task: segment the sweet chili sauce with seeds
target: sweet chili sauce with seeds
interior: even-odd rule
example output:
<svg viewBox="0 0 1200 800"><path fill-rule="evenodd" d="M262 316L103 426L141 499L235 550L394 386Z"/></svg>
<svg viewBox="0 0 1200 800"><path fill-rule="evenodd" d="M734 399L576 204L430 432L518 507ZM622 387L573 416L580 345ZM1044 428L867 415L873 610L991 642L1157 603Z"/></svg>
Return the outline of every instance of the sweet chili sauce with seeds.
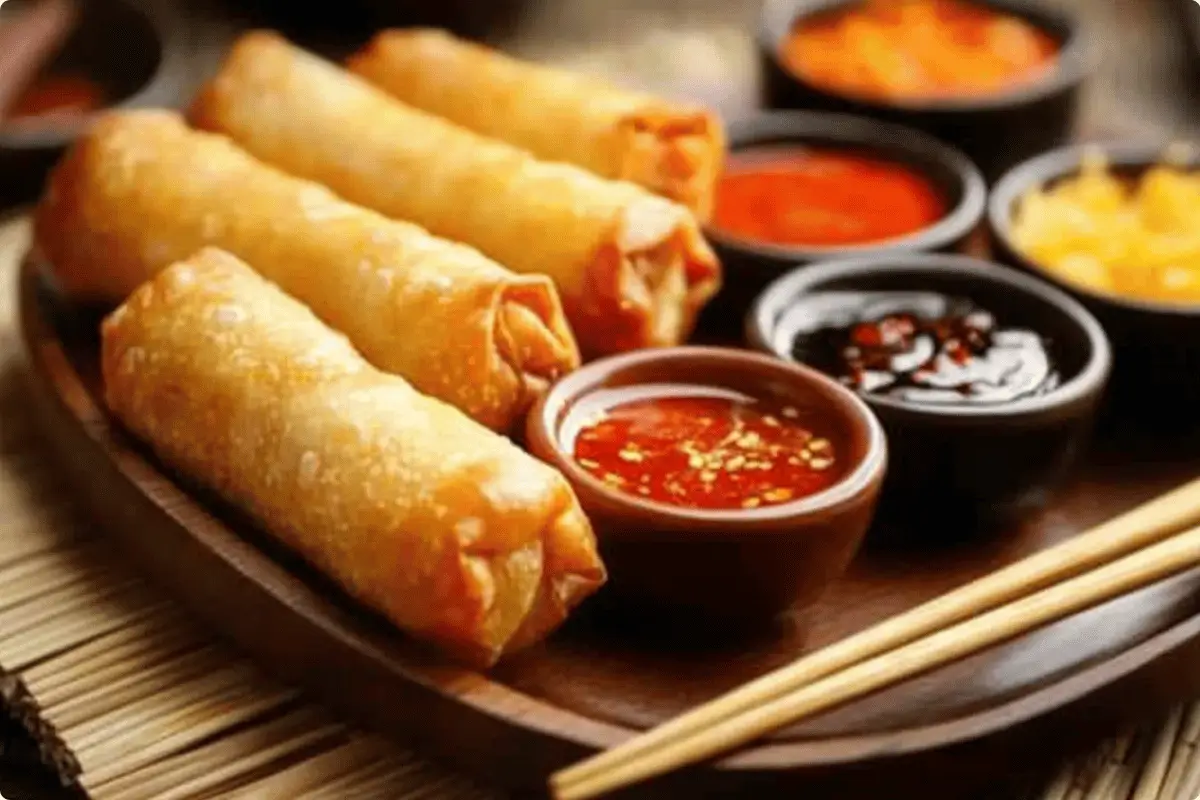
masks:
<svg viewBox="0 0 1200 800"><path fill-rule="evenodd" d="M713 222L714 228L740 238L772 245L823 247L868 244L901 237L929 227L945 216L948 206L939 192L924 176L901 164L860 153L804 148L762 148L733 155L719 183Z"/></svg>
<svg viewBox="0 0 1200 800"><path fill-rule="evenodd" d="M581 422L569 448L580 466L615 489L645 499L690 509L721 510L751 509L787 503L820 492L837 482L844 473L842 458L817 416L793 406L766 402L728 392L692 386L645 387L593 412L592 417Z"/></svg>
<svg viewBox="0 0 1200 800"><path fill-rule="evenodd" d="M963 298L920 292L819 292L798 299L785 315L802 322L794 324L793 357L827 372L861 393L923 403L950 404L997 404L1045 394L1059 385L1061 377L1047 339L1034 331L1001 325L992 313Z"/></svg>

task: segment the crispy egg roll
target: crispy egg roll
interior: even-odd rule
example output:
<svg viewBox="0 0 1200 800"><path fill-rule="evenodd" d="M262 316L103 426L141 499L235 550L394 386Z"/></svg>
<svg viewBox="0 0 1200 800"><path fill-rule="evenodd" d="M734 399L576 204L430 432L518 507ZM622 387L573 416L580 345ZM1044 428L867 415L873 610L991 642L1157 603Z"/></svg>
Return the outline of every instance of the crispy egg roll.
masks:
<svg viewBox="0 0 1200 800"><path fill-rule="evenodd" d="M414 225L393 220L341 200L323 186L299 180L253 159L224 137L190 130L177 114L143 110L106 116L85 135L55 170L35 217L36 242L68 293L90 299L120 301L145 278L205 245L219 246L240 257L309 306L330 325L343 332L375 367L401 375L421 391L453 404L494 430L508 430L555 378L579 365L579 355L554 286L546 277L514 274L470 247L436 238Z"/></svg>
<svg viewBox="0 0 1200 800"><path fill-rule="evenodd" d="M102 367L107 405L120 421L171 465L250 514L265 530L400 628L478 664L488 665L515 649L544 637L606 578L589 524L564 476L449 405L419 393L400 377L379 371L308 309L226 251L207 248L165 269L134 292L102 325Z"/></svg>
<svg viewBox="0 0 1200 800"><path fill-rule="evenodd" d="M629 180L690 207L704 221L711 213L725 149L725 135L719 118L710 111L615 86L599 79L520 60L438 30L417 28L382 31L360 52L350 58L349 67L407 103L445 117L474 131L510 142L543 158L572 162L608 178Z"/></svg>
<svg viewBox="0 0 1200 800"><path fill-rule="evenodd" d="M226 134L255 156L303 178L321 182L345 198L396 218L410 220L441 236L465 242L517 272L548 274L557 286L577 341L586 355L595 356L648 346L679 344L690 331L697 312L719 285L719 266L690 211L628 182L607 180L567 163L541 162L524 151L402 104L340 67L297 48L273 33L252 32L239 40L216 77L198 95L189 115L197 126Z"/></svg>

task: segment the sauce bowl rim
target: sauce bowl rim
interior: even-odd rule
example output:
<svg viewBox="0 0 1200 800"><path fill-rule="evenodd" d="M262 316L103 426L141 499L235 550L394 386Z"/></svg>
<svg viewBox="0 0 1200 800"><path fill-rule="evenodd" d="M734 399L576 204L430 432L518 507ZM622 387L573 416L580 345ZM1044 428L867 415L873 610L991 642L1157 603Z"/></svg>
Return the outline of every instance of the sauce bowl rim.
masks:
<svg viewBox="0 0 1200 800"><path fill-rule="evenodd" d="M1081 83L1091 69L1093 59L1089 36L1075 14L1029 0L962 0L968 4L989 6L1018 16L1043 31L1057 35L1053 27L1061 28L1066 34L1057 53L1054 69L1032 81L1000 92L969 96L931 99L886 99L848 93L808 81L788 66L780 56L780 45L783 39L802 19L840 7L855 4L861 0L765 0L760 13L757 40L758 47L777 69L793 81L818 94L841 99L871 111L949 114L1000 110L1041 100ZM776 19L791 9L787 30L780 31Z"/></svg>
<svg viewBox="0 0 1200 800"><path fill-rule="evenodd" d="M963 275L994 284L1000 284L1017 293L1046 303L1085 335L1090 351L1087 360L1075 375L1045 395L992 405L941 405L910 402L868 394L859 395L869 406L924 418L982 420L1007 420L1038 415L1072 406L1102 392L1112 368L1112 348L1101 324L1084 305L1053 284L1002 265L969 256L925 253L909 253L869 258L841 259L797 267L772 282L753 303L746 317L746 337L754 348L773 357L796 363L789 354L780 352L770 342L775 310L783 307L788 300L811 291L813 287L829 280L896 272L924 272Z"/></svg>
<svg viewBox="0 0 1200 800"><path fill-rule="evenodd" d="M159 3L148 3L137 0L104 0L115 6L122 6L128 11L141 17L152 34L157 52L157 64L145 81L132 93L87 112L76 115L73 121L65 124L40 125L35 123L6 124L0 119L0 150L9 150L14 152L31 151L67 146L99 119L109 113L170 104L176 91L177 75L184 55L178 27L178 11Z"/></svg>
<svg viewBox="0 0 1200 800"><path fill-rule="evenodd" d="M705 237L723 247L777 260L827 260L832 258L941 248L967 236L984 219L988 198L987 183L980 169L962 151L924 132L901 124L879 121L862 115L834 112L795 110L769 110L729 123L727 159L741 152L778 147L782 149L808 146L809 139L820 138L842 141L827 148L847 147L879 152L882 160L905 166L932 184L928 172L887 154L885 150L904 151L939 162L954 174L963 191L959 200L944 216L932 224L905 235L884 240L853 245L816 246L808 245L779 245L736 236L720 228L711 219L703 225Z"/></svg>
<svg viewBox="0 0 1200 800"><path fill-rule="evenodd" d="M536 402L527 419L527 441L533 454L542 456L562 472L571 485L581 485L602 498L609 505L631 513L641 519L668 519L675 523L697 522L703 526L688 534L700 538L727 538L731 532L749 535L792 535L795 530L771 525L835 512L859 502L880 484L887 462L887 443L882 425L864 400L813 368L747 350L703 344L644 349L598 359L561 378ZM842 405L828 404L826 409L863 433L867 448L853 468L824 490L789 502L753 509L708 510L687 508L649 500L615 490L580 467L562 445L559 430L562 419L569 407L590 393L603 388L608 377L630 367L653 362L711 362L714 358L776 376L781 382L821 386L823 394L838 398ZM709 385L698 375L696 385ZM626 538L639 538L631 531Z"/></svg>
<svg viewBox="0 0 1200 800"><path fill-rule="evenodd" d="M987 220L989 232L1008 254L1024 268L1066 291L1086 298L1090 302L1120 307L1145 313L1179 317L1200 316L1200 303L1176 303L1103 292L1063 278L1041 262L1027 255L1014 244L1012 233L1015 205L1026 192L1078 174L1085 156L1097 150L1107 158L1110 166L1145 170L1160 163L1166 150L1181 145L1190 149L1184 164L1194 170L1200 170L1200 140L1183 139L1176 142L1157 143L1120 141L1098 141L1073 144L1050 150L1019 163L1007 171L996 184L988 201Z"/></svg>

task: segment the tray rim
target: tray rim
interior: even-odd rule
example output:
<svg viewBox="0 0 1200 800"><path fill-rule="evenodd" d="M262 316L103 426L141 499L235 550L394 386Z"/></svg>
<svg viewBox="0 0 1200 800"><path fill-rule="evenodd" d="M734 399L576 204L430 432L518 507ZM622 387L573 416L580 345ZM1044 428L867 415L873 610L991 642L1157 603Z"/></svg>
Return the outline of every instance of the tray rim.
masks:
<svg viewBox="0 0 1200 800"><path fill-rule="evenodd" d="M158 515L198 545L219 558L227 569L250 581L261 594L297 614L287 582L297 583L318 598L318 592L215 516L199 500L122 441L126 435L115 427L68 357L53 322L42 313L42 294L49 289L36 255L30 251L19 263L17 315L20 336L35 389L58 407L42 418L43 426L66 423L75 425L74 439L87 442L117 472L130 489L151 503ZM854 762L916 754L968 743L1059 711L1126 679L1200 638L1199 614L1178 622L1130 648L1027 693L951 719L883 731L763 743L713 763L714 768L728 773L819 769ZM424 664L410 658L398 663L373 644L365 624L358 630L341 627L336 604L320 598L328 613L305 619L351 649L444 702L453 703L502 725L564 745L582 754L613 746L640 731L558 707L472 670L445 662ZM251 574L237 562L241 554L266 567L269 574ZM181 519L179 509L191 509L202 524ZM107 520L97 520L102 528L112 524Z"/></svg>

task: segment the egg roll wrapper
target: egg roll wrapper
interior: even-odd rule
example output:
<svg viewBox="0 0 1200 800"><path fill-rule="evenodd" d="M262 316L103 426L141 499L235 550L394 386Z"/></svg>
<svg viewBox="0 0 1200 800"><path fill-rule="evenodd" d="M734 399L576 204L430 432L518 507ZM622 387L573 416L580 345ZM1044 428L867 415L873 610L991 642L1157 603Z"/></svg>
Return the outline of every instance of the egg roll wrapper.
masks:
<svg viewBox="0 0 1200 800"><path fill-rule="evenodd" d="M307 308L228 253L210 247L158 273L106 319L102 327L102 365L107 405L126 427L149 443L163 460L248 512L270 533L398 627L476 664L489 665L513 648L543 638L605 579L590 526L563 475L441 401L421 394L401 378L373 368L340 333L331 330Z"/></svg>
<svg viewBox="0 0 1200 800"><path fill-rule="evenodd" d="M323 186L298 179L257 161L224 137L189 129L177 114L154 110L108 115L87 132L55 170L35 216L35 240L67 293L85 299L119 302L147 277L209 244L234 253L309 306L330 325L343 332L375 367L403 376L419 390L449 402L494 430L509 430L555 378L577 367L580 358L555 288L547 277L514 274L470 247L436 238L417 226L393 220L340 199Z"/></svg>
<svg viewBox="0 0 1200 800"><path fill-rule="evenodd" d="M711 215L727 142L720 119L711 111L612 85L604 80L521 60L436 29L411 28L383 31L348 61L349 67L407 103L439 115L485 135L505 140L546 159L571 162L608 178L628 180L688 206L705 222Z"/></svg>
<svg viewBox="0 0 1200 800"><path fill-rule="evenodd" d="M397 101L338 66L295 47L273 33L253 32L240 39L216 77L200 92L189 114L195 125L226 134L257 157L294 174L326 184L342 196L395 218L411 220L436 234L472 245L516 272L550 275L558 288L577 341L586 355L596 356L648 346L679 344L689 334L698 311L719 287L719 265L689 210L628 182L607 180L571 164L539 161L525 151L475 133Z"/></svg>

